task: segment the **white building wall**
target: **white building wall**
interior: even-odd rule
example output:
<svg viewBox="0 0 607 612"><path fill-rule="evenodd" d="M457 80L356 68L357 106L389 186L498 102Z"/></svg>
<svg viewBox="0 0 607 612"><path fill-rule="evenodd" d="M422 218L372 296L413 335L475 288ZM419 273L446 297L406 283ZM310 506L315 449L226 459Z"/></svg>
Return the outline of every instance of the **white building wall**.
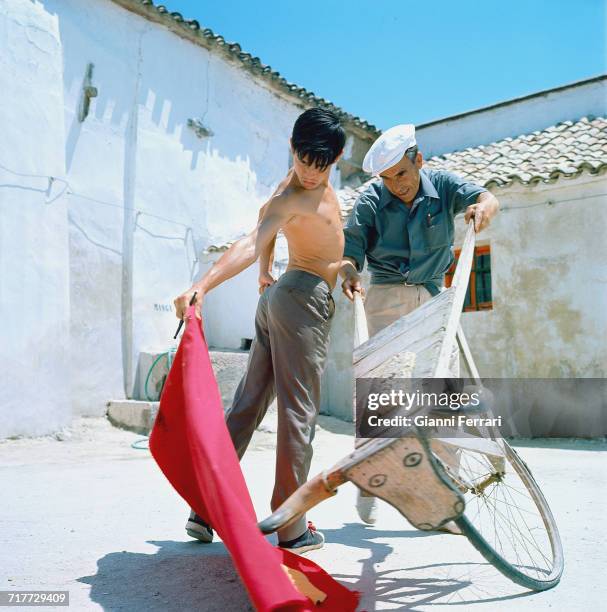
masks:
<svg viewBox="0 0 607 612"><path fill-rule="evenodd" d="M418 145L426 158L437 155L491 143L505 138L518 136L540 130L564 121L573 121L589 115L604 117L607 113L607 75L603 77L505 103L466 114L417 126L416 134Z"/></svg>
<svg viewBox="0 0 607 612"><path fill-rule="evenodd" d="M255 313L259 296L258 291L258 266L254 265L228 281L208 294L205 299L203 307L203 316L205 336L209 345L213 347L236 349L240 348L242 339L252 339L255 335ZM208 270L220 255L215 254L203 256L202 272Z"/></svg>
<svg viewBox="0 0 607 612"><path fill-rule="evenodd" d="M478 244L490 243L493 310L462 313L462 324L481 375L498 378L579 378L605 377L607 373L607 344L604 339L607 326L607 248L603 228L607 227L607 193L605 177L584 176L572 180L562 179L551 185L513 187L495 192L503 208L489 228L478 236ZM465 227L463 220L458 218L456 244L461 244Z"/></svg>
<svg viewBox="0 0 607 612"><path fill-rule="evenodd" d="M66 79L66 153L69 181L75 193L70 196L72 301L79 306L72 319L72 340L83 352L73 354L74 403L79 414L102 414L108 399L131 393L139 351L161 352L176 344L172 339L176 324L171 301L200 274L197 256L208 244L221 243L253 228L260 207L288 166L288 136L300 109L280 98L237 67L168 31L105 0L84 5L73 0L50 1L45 6L59 15ZM250 337L256 300L220 300L222 318L247 322L248 333L238 331L237 338L226 337L225 324L207 327L211 344L239 347L241 337ZM84 124L76 118L87 63L94 63L93 82L99 93ZM186 124L189 118L201 118L215 135L200 140Z"/></svg>
<svg viewBox="0 0 607 612"><path fill-rule="evenodd" d="M0 0L0 38L3 50L0 54L0 130L3 139L0 154L0 342L0 368L2 384L0 403L0 438L25 434L42 435L66 426L71 418L68 358L70 339L69 329L68 244L67 209L63 182L49 183L48 176L62 177L65 171L63 149L63 86L60 42L57 16L46 12L39 3Z"/></svg>
<svg viewBox="0 0 607 612"><path fill-rule="evenodd" d="M64 94L60 110L65 113L64 143L67 179L70 185L69 198L70 262L69 268L72 309L70 324L72 342L71 363L74 414L103 414L108 398L124 397L122 369L122 321L123 301L128 297L122 293L123 242L125 194L129 197L128 135L132 125L138 60L138 32L130 31L122 11L108 3L80 3L64 0L44 2L45 10L57 14L62 46L59 50L64 72ZM89 62L94 64L92 83L98 88L98 97L92 100L88 117L81 123L78 118L84 76Z"/></svg>

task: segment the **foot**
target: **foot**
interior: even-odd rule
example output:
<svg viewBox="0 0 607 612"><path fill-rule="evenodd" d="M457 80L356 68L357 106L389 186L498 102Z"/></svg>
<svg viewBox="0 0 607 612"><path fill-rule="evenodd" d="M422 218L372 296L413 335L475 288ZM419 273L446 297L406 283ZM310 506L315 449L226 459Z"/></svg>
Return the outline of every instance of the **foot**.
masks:
<svg viewBox="0 0 607 612"><path fill-rule="evenodd" d="M279 542L278 546L282 548L298 554L304 553L313 550L322 548L324 541L324 537L322 533L316 530L315 526L310 522L308 522L308 527L302 535L292 540L284 542Z"/></svg>
<svg viewBox="0 0 607 612"><path fill-rule="evenodd" d="M356 508L359 516L362 521L368 524L375 524L377 520L377 515L378 509L377 498L366 494L358 489L357 494Z"/></svg>
<svg viewBox="0 0 607 612"><path fill-rule="evenodd" d="M213 529L193 511L191 511L190 516L186 524L186 531L189 536L205 543L210 543L213 539Z"/></svg>

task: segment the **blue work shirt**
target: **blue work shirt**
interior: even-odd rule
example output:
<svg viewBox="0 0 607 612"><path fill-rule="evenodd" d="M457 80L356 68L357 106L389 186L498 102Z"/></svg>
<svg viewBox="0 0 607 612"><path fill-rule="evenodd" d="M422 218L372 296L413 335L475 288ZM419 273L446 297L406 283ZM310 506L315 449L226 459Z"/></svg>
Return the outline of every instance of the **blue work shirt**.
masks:
<svg viewBox="0 0 607 612"><path fill-rule="evenodd" d="M453 261L454 217L476 201L479 194L487 191L483 187L467 181L450 172L438 170L420 169L420 187L410 207L389 192L381 180L371 184L358 198L344 228L345 240L344 256L354 259L358 272L362 270L366 256L372 284L408 283L424 285L433 296L439 293L446 272Z"/></svg>

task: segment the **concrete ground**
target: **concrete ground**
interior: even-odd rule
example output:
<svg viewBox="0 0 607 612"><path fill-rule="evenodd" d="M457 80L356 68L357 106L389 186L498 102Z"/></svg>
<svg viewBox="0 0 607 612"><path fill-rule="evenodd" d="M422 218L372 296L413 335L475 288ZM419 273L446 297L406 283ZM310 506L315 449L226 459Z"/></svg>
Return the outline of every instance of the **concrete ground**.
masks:
<svg viewBox="0 0 607 612"><path fill-rule="evenodd" d="M205 545L189 540L183 529L187 514L186 506L169 485L147 451L132 449L131 444L141 436L112 427L105 419L82 419L57 437L0 441L0 480L2 487L0 534L0 589L69 589L72 610L194 610L232 612L251 609L247 597L222 543ZM560 585L549 592L534 594L514 585L490 567L465 538L416 532L396 511L382 502L380 520L375 528L360 524L353 505L355 488L348 483L337 495L312 511L309 516L324 533L328 544L308 555L338 579L362 593L360 610L436 610L452 608L468 610L603 610L607 596L605 573L607 565L603 517L606 509L606 442L543 441L521 443L518 449L535 474L549 500L561 530L567 566ZM242 463L259 517L267 514L273 478L274 457L273 448L274 433L258 431ZM315 443L313 474L330 465L351 450L350 425L322 416Z"/></svg>

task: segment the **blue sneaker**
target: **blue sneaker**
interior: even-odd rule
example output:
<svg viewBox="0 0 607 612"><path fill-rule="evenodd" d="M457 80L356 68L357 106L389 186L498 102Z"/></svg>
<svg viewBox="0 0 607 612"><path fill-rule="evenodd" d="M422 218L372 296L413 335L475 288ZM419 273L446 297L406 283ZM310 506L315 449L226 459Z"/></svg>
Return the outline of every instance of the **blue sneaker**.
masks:
<svg viewBox="0 0 607 612"><path fill-rule="evenodd" d="M315 526L309 521L307 530L300 537L284 542L279 542L279 547L297 554L308 552L308 551L322 548L324 541L324 537L322 533L316 530Z"/></svg>
<svg viewBox="0 0 607 612"><path fill-rule="evenodd" d="M193 511L191 511L190 516L186 524L186 531L189 536L205 543L210 543L213 539L213 529Z"/></svg>

